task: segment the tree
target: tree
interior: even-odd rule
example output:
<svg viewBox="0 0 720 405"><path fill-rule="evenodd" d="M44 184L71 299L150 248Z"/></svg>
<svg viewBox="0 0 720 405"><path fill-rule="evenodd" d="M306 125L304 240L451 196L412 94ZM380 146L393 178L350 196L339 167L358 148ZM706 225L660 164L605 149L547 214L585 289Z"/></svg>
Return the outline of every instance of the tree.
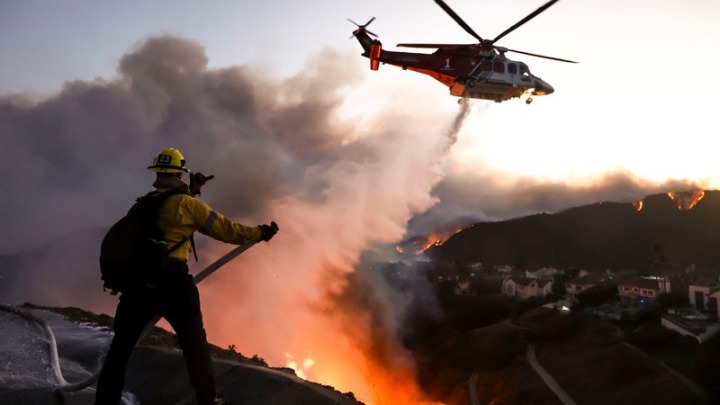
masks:
<svg viewBox="0 0 720 405"><path fill-rule="evenodd" d="M577 295L577 298L580 304L584 306L599 306L605 303L616 301L618 297L618 285L612 283L595 286L584 291Z"/></svg>
<svg viewBox="0 0 720 405"><path fill-rule="evenodd" d="M656 243L653 248L653 253L646 266L642 272L642 276L657 275L668 275L672 267L669 259L666 253L664 245Z"/></svg>

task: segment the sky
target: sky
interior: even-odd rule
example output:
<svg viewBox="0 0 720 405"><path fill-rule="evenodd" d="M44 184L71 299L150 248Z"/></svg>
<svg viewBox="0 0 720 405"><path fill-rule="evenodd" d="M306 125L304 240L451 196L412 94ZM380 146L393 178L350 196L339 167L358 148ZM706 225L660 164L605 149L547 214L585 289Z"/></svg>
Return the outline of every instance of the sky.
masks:
<svg viewBox="0 0 720 405"><path fill-rule="evenodd" d="M706 78L720 56L716 42L720 5L711 0L622 2L621 1L562 1L500 41L503 46L580 61L578 66L518 55L509 56L527 62L533 72L556 87L556 93L529 107L516 100L500 105L490 105L473 114L452 156L455 164L468 170L489 169L556 181L571 179L585 182L587 177L613 170L627 170L644 179L656 182L671 178L713 183L712 148L703 147L710 139L713 100L720 84ZM113 79L121 55L150 36L162 34L178 35L198 41L206 50L209 69L248 64L261 67L266 73L280 77L296 73L310 56L327 46L355 56L358 66L367 66L357 43L348 39L354 27L346 18L362 23L376 16L371 28L390 50L398 42L471 42L475 41L432 1L358 2L311 1L307 2L239 2L219 1L201 5L191 2L95 2L79 1L53 2L33 1L0 3L0 55L6 62L0 68L0 94L26 92L43 96L59 91L66 82L76 80ZM512 2L453 1L447 3L482 37L493 37L541 5L538 1L519 0ZM376 91L378 87L420 94L422 102L450 110L453 97L446 96L447 89L430 78L388 66L377 72L363 71L364 82L352 92ZM395 95L389 108L399 108L410 101L407 96Z"/></svg>
<svg viewBox="0 0 720 405"><path fill-rule="evenodd" d="M474 119L454 154L457 164L477 167L478 161L500 170L555 180L589 176L609 170L626 169L653 182L673 178L710 181L712 148L702 147L710 138L713 99L720 85L706 78L720 56L717 44L720 6L711 0L696 0L680 3L669 1L637 1L630 4L619 1L562 1L500 41L501 45L580 61L579 66L517 55L509 56L527 62L534 73L554 85L556 93L527 109L517 99L473 115ZM327 46L356 56L360 47L348 38L353 28L346 18L362 23L376 16L371 27L389 49L399 42L471 42L475 41L432 1L358 2L309 1L237 2L219 1L201 5L194 2L146 2L82 1L52 2L32 1L0 3L0 55L5 62L0 68L0 94L24 92L46 95L58 91L67 80L113 79L120 56L148 37L165 33L197 40L206 50L210 69L250 63L280 77L299 71L309 56ZM519 0L512 2L453 1L448 3L482 37L493 37L543 3L535 1ZM388 66L378 72L363 72L369 87L390 81L395 89L421 92L424 101L451 108L446 88L429 78ZM409 101L404 96L395 97L396 108ZM367 65L367 61L357 56L356 64Z"/></svg>
<svg viewBox="0 0 720 405"><path fill-rule="evenodd" d="M5 217L0 232L1 254L52 252L52 263L70 271L82 261L69 252L82 247L71 241L87 230L107 229L149 186L153 177L146 169L156 152L171 145L182 150L192 170L216 175L201 197L226 216L250 225L276 220L282 229L271 243L250 250L201 287L210 341L260 355L272 363L308 364L305 376L359 393L366 403L419 403L398 335L409 306L405 296L393 296L371 272L356 273L369 255L395 261L391 247L403 239L481 221L493 221L602 201L633 201L651 193L718 187L714 110L720 82L708 79L720 60L720 3L711 0L671 1L561 1L499 42L506 47L580 61L576 65L511 54L556 89L528 105L517 99L499 104L477 100L460 106L444 86L426 76L385 65L373 73L352 35L355 25L376 17L370 28L389 50L399 42L471 42L475 41L432 1L174 2L64 1L0 1L0 160L3 165L0 187L7 191L0 204ZM498 2L455 0L447 2L480 36L492 38L543 4L528 0ZM17 294L47 292L46 303L89 306L85 296L44 288ZM200 238L201 267L227 251L227 247ZM38 265L26 274L42 277L47 268ZM361 285L368 290L361 298L353 291ZM343 368L349 361L358 366L351 372ZM341 358L329 348L343 348ZM408 382L408 390L393 388Z"/></svg>

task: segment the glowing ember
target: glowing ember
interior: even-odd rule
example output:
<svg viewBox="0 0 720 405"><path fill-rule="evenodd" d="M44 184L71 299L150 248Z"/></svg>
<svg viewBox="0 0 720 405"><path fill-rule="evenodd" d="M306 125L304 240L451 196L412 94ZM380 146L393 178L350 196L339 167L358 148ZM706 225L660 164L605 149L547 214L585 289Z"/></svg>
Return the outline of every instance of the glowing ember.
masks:
<svg viewBox="0 0 720 405"><path fill-rule="evenodd" d="M679 209L684 211L692 209L704 196L704 191L700 189L694 191L680 192L675 193L671 192L667 194L676 204Z"/></svg>
<svg viewBox="0 0 720 405"><path fill-rule="evenodd" d="M632 204L636 211L640 211L643 209L643 205L644 203L642 199L640 200L634 201Z"/></svg>

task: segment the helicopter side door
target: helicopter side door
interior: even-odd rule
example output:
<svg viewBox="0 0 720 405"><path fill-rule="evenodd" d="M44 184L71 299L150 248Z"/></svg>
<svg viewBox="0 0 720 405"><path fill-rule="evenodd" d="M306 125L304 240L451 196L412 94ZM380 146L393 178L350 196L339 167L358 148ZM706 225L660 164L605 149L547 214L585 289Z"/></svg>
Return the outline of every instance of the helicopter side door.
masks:
<svg viewBox="0 0 720 405"><path fill-rule="evenodd" d="M512 83L515 88L519 87L520 83L520 79L521 77L519 74L519 68L517 63L513 62L508 62L507 67L507 72L510 77Z"/></svg>
<svg viewBox="0 0 720 405"><path fill-rule="evenodd" d="M474 86L478 83L484 83L492 76L494 71L493 66L493 60L495 55L492 54L488 55L481 55L481 58L479 62L475 64L475 66L469 74L468 77L468 83L470 87Z"/></svg>

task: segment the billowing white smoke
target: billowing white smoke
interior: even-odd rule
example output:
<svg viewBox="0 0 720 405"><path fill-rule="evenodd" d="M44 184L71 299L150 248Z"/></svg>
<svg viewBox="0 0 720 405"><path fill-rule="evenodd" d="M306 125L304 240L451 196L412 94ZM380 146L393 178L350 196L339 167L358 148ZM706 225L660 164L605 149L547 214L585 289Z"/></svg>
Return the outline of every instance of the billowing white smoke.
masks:
<svg viewBox="0 0 720 405"><path fill-rule="evenodd" d="M216 176L206 187L202 197L223 214L249 225L277 220L282 230L270 244L257 246L207 283L202 289L209 337L220 345L234 344L245 353L258 353L274 365L290 356L318 357L308 374L352 391L354 384L388 385L367 349L375 340L363 325L370 317L355 313L348 319L338 299L363 251L401 240L409 220L437 202L430 190L442 179L443 161L469 108L461 107L457 117L425 112L409 121L406 115L389 112L362 124L366 131L339 117L345 91L360 80L359 67L331 49L310 60L305 70L287 80L273 80L246 66L209 71L203 48L195 42L170 36L149 39L121 59L116 80L68 83L56 97L37 101L11 97L0 98L0 128L4 144L0 156L9 169L0 178L3 189L12 191L12 198L2 199L0 209L9 214L1 232L7 252L22 251L79 230L107 227L125 212L134 199L148 190L153 175L145 170L155 152L170 145L183 151L191 169ZM97 275L86 268L98 246L78 237L79 248L91 258L81 263L82 269L66 264L70 257L54 250L52 257L25 263L27 281L13 291L13 299L32 297L44 304L107 308L107 300L92 302L91 296L68 296L61 282L40 296L31 286L53 275L85 284ZM202 261L196 269L222 254L227 247L201 239L198 244ZM343 357L355 358L357 367L335 372ZM369 386L354 388L369 395ZM352 333L345 328L352 323L357 330ZM74 246L67 237L62 246ZM369 296L367 305L374 305L375 298Z"/></svg>

